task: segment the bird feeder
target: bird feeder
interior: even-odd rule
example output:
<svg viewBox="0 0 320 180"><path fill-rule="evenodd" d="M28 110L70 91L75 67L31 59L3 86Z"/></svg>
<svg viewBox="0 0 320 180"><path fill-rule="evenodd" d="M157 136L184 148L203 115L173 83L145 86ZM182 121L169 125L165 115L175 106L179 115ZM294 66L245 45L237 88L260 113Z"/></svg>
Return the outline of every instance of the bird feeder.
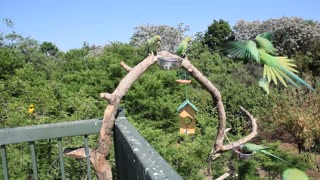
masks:
<svg viewBox="0 0 320 180"><path fill-rule="evenodd" d="M175 81L181 84L190 84L191 82L190 78L189 80L188 77L186 70L182 69L184 70L178 70L177 75L179 79L178 79Z"/></svg>
<svg viewBox="0 0 320 180"><path fill-rule="evenodd" d="M195 128L196 124L195 115L198 110L195 105L194 105L187 99L178 107L177 112L179 112L180 126L180 134L195 134Z"/></svg>
<svg viewBox="0 0 320 180"><path fill-rule="evenodd" d="M243 161L251 159L251 158L253 155L253 153L248 153L250 154L246 153L243 153L239 147L235 147L233 150L238 156L240 160L244 160Z"/></svg>
<svg viewBox="0 0 320 180"><path fill-rule="evenodd" d="M161 56L163 57L158 57L158 64L162 69L169 70L176 69L181 67L182 60L172 57L167 57Z"/></svg>

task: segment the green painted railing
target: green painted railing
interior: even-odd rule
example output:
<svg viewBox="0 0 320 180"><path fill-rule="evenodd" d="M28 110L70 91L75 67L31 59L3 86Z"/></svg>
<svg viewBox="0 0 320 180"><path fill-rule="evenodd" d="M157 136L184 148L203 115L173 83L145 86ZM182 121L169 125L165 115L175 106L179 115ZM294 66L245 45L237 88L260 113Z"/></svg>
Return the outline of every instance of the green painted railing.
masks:
<svg viewBox="0 0 320 180"><path fill-rule="evenodd" d="M123 111L119 113L117 118L114 132L114 136L116 167L117 179L174 179L172 180L182 179L172 168L155 150L137 131L129 122L124 115ZM0 140L3 176L4 180L10 179L7 159L6 145L27 142L29 142L31 156L32 160L33 178L34 180L38 180L38 174L35 148L36 144L36 141L47 139L57 139L58 150L60 166L61 179L66 179L64 164L63 148L62 143L64 137L83 136L84 145L87 155L89 151L88 142L88 135L99 133L102 121L98 119L94 119L92 120L85 120L41 125L24 127L0 129ZM86 156L87 176L88 179L92 179L89 156Z"/></svg>

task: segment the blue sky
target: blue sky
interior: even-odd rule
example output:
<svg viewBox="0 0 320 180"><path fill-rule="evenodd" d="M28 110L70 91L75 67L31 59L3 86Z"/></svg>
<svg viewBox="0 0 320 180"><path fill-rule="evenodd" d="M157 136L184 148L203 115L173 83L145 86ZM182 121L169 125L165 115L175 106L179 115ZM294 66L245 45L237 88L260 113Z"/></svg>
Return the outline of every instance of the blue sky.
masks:
<svg viewBox="0 0 320 180"><path fill-rule="evenodd" d="M40 42L49 41L57 45L59 49L65 51L74 48L80 48L85 41L90 44L103 45L112 41L129 42L136 26L143 24L165 25L176 26L181 22L191 27L187 35L193 35L197 32L204 32L214 19L218 20L221 19L228 21L231 26L241 19L248 21L258 20L262 21L271 18L279 18L285 16L289 17L294 16L320 21L320 0L271 0L267 1L249 0L162 0L157 1L147 0L124 1L120 0L111 1L106 0L39 0L0 0L0 19L9 18L14 21L15 25L14 29L17 33L34 38ZM0 31L5 31L4 23L0 23Z"/></svg>

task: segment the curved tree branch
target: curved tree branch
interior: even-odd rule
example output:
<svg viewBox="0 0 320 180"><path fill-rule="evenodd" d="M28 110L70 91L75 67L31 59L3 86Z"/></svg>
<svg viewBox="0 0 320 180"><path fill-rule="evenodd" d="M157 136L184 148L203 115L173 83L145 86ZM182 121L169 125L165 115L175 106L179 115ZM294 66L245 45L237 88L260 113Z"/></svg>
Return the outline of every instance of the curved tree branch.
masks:
<svg viewBox="0 0 320 180"><path fill-rule="evenodd" d="M257 133L256 119L247 111L241 107L241 108L246 114L252 122L252 132L247 136L235 142L224 145L223 144L226 126L226 115L222 100L220 91L194 66L192 64L187 58L183 59L166 51L161 51L156 56L150 55L134 67L132 68L128 66L123 62L120 63L123 68L128 71L128 74L122 79L117 87L112 94L106 93L102 93L99 95L109 101L104 113L99 139L99 144L97 149L90 152L90 159L99 180L103 180L112 179L111 167L106 158L110 151L112 135L112 131L115 121L115 115L120 102L123 97L135 81L152 65L157 61L157 57L162 56L170 56L182 60L182 67L188 71L210 94L214 102L213 107L217 109L218 115L218 130L216 139L211 151L210 156L211 157L222 152L230 149L234 146L244 143L252 139ZM80 149L74 157L80 157L84 156L82 150ZM212 158L209 158L209 164L211 164Z"/></svg>
<svg viewBox="0 0 320 180"><path fill-rule="evenodd" d="M246 136L234 142L223 146L223 151L226 151L234 148L235 147L240 146L242 144L246 143L252 139L257 135L257 125L256 121L257 119L252 116L249 112L242 107L239 108L247 115L247 116L251 122L251 132Z"/></svg>

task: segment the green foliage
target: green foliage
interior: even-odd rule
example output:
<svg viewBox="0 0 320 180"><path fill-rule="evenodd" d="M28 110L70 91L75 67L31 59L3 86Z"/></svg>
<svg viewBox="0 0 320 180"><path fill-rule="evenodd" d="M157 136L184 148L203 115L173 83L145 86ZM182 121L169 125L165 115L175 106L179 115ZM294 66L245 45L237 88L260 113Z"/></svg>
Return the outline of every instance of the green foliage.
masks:
<svg viewBox="0 0 320 180"><path fill-rule="evenodd" d="M40 51L46 54L47 55L53 56L57 55L57 54L59 50L57 46L50 42L44 41L40 46Z"/></svg>
<svg viewBox="0 0 320 180"><path fill-rule="evenodd" d="M219 21L215 20L214 20L212 24L208 26L208 28L204 35L204 40L203 38L204 44L206 44L212 51L220 50L223 45L226 41L228 39L231 37L232 31L228 23L228 22L225 21L221 19Z"/></svg>
<svg viewBox="0 0 320 180"><path fill-rule="evenodd" d="M15 69L19 68L23 66L24 62L20 54L13 50L9 48L0 47L0 70L1 74L0 75L0 79L7 79L10 77L8 76L14 75L15 71Z"/></svg>

